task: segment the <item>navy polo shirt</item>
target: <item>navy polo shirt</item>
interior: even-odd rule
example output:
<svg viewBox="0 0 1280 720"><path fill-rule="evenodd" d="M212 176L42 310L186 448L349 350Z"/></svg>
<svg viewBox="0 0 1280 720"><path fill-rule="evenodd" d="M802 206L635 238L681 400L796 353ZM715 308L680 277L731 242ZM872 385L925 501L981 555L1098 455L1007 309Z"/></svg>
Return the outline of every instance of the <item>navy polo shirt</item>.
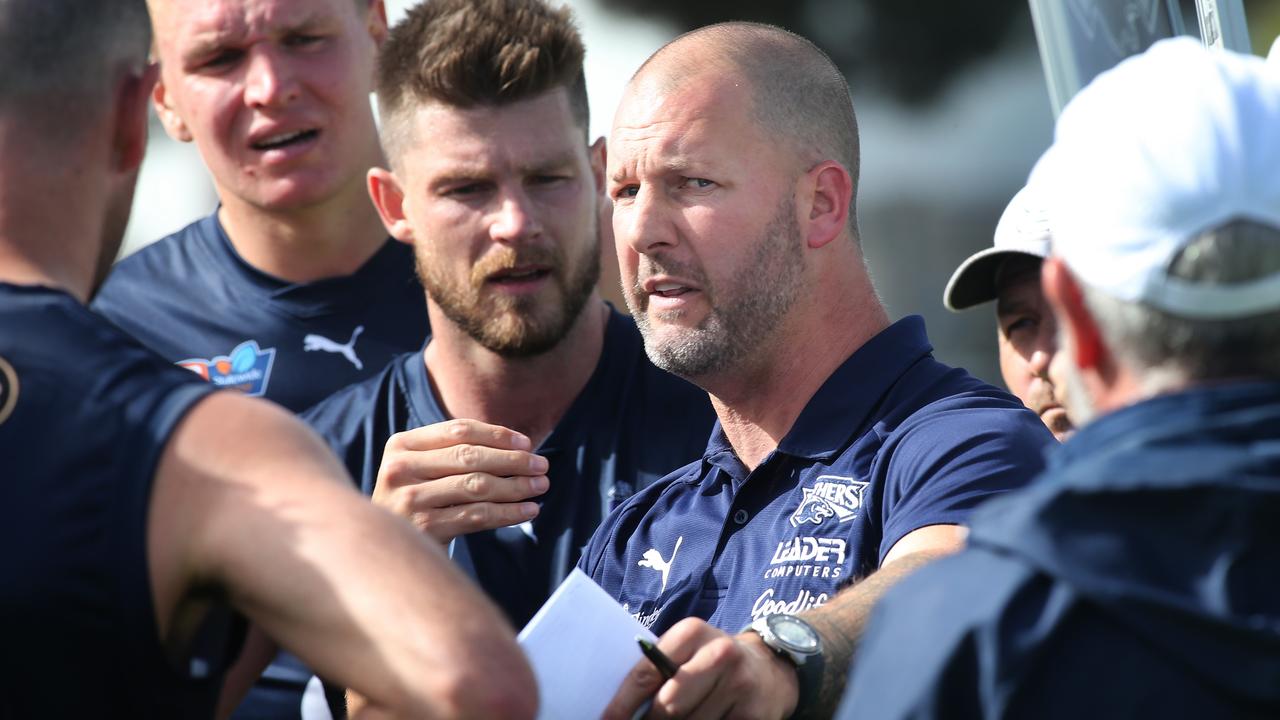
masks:
<svg viewBox="0 0 1280 720"><path fill-rule="evenodd" d="M600 358L589 381L536 452L549 460L549 490L537 499L541 513L529 524L470 534L453 542L453 557L505 612L517 629L525 624L578 562L580 551L609 510L636 491L662 478L670 470L699 456L715 419L706 392L652 365L645 356L640 336L631 318L610 311ZM449 419L433 389L421 353L407 353L375 377L335 395L302 415L331 445L366 494L372 494L386 441L395 433Z"/></svg>
<svg viewBox="0 0 1280 720"><path fill-rule="evenodd" d="M399 353L420 348L429 327L424 292L416 277L412 247L388 238L384 246L351 275L295 284L263 273L242 260L214 213L118 262L91 307L162 356L219 387L233 388L274 401L297 413L342 388L376 373Z"/></svg>
<svg viewBox="0 0 1280 720"><path fill-rule="evenodd" d="M726 631L739 631L753 620L777 612L798 613L825 604L847 583L872 573L896 542L911 531L934 524L964 524L973 508L991 496L1023 485L1043 467L1042 452L1055 441L1038 418L1011 395L934 360L921 318L912 316L895 323L858 349L816 392L780 444L752 473L738 460L718 423L702 458L633 497L606 520L585 551L581 567L643 624L660 633L685 617L699 617Z"/></svg>

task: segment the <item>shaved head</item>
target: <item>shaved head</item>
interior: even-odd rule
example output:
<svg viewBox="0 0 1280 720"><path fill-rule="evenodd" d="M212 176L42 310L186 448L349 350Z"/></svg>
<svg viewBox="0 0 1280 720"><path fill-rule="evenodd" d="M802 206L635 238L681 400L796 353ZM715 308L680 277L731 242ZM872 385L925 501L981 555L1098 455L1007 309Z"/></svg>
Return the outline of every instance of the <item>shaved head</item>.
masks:
<svg viewBox="0 0 1280 720"><path fill-rule="evenodd" d="M746 81L751 95L752 118L763 131L786 144L789 151L795 155L802 171L826 160L835 160L845 167L857 188L860 158L856 120L848 85L840 71L823 51L803 37L774 26L747 22L730 22L703 27L680 36L656 52L639 69L631 81L631 86L655 84L660 92L672 92L696 77L714 73L726 82ZM856 223L855 201L850 202L850 223Z"/></svg>

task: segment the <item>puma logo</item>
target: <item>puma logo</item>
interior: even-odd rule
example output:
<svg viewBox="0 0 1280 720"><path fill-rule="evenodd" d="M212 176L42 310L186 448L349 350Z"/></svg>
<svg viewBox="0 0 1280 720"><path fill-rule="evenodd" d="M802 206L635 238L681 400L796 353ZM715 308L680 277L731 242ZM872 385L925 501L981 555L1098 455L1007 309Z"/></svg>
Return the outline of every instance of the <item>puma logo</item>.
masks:
<svg viewBox="0 0 1280 720"><path fill-rule="evenodd" d="M639 566L655 570L661 574L662 580L660 593L665 591L668 580L670 570L683 539L682 535L678 538L669 561L663 559L661 555L657 549L649 549L643 555L643 559L637 563Z"/></svg>
<svg viewBox="0 0 1280 720"><path fill-rule="evenodd" d="M363 332L364 328L361 324L355 328L349 341L345 344L340 344L326 337L316 334L307 334L304 338L304 351L322 351L340 354L353 364L357 370L363 370L363 364L355 352L354 347L359 335Z"/></svg>

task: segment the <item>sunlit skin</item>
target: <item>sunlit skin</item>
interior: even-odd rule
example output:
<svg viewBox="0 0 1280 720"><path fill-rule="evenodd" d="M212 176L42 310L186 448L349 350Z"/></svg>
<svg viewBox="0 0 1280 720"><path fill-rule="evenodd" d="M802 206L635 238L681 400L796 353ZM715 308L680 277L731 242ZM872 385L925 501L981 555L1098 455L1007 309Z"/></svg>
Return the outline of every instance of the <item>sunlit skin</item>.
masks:
<svg viewBox="0 0 1280 720"><path fill-rule="evenodd" d="M423 105L411 117L411 140L396 160L394 173L374 172L372 191L393 237L414 244L421 274L427 281L434 333L450 333L462 314L476 326L475 330L498 340L534 327L554 327L567 319L570 289L580 278L594 280L598 266L598 184L601 146L593 156L573 120L567 91L560 89L504 107L455 108L437 104ZM378 197L384 189L395 196Z"/></svg>
<svg viewBox="0 0 1280 720"><path fill-rule="evenodd" d="M306 208L343 194L364 195L364 171L381 157L368 98L372 88L376 48L386 31L381 2L365 10L350 0L152 0L151 5L162 72L152 97L167 131L177 140L194 141L211 173L223 205L243 204L262 209L284 211Z"/></svg>
<svg viewBox="0 0 1280 720"><path fill-rule="evenodd" d="M1041 290L1039 277L1040 263L1038 259L1008 261L1019 264L1001 272L996 305L1000 370L1004 381L1009 390L1038 415L1059 441L1065 441L1073 429L1065 410L1055 395L1054 383L1048 371L1057 349L1057 324Z"/></svg>
<svg viewBox="0 0 1280 720"><path fill-rule="evenodd" d="M667 93L660 87L636 87L619 108L612 135L608 170L609 194L614 203L613 224L624 293L634 314L645 314L655 343L675 343L718 311L717 298L728 295L754 273L755 241L774 218L782 201L794 193L797 158L788 154L740 109L750 102L745 87L728 84L692 83L688 88ZM699 384L712 391L715 378L697 378ZM766 362L768 354L761 351L757 357ZM763 346L770 339L756 338Z"/></svg>

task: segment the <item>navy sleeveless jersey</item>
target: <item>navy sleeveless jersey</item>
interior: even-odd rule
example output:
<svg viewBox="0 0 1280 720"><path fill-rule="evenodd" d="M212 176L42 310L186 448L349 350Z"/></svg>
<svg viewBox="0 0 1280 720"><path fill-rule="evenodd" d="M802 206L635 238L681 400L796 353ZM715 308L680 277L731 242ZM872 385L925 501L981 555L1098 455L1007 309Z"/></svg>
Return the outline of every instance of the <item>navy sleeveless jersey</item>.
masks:
<svg viewBox="0 0 1280 720"><path fill-rule="evenodd" d="M810 400L778 447L752 473L739 461L718 423L702 458L632 497L605 521L582 556L581 567L645 626L660 634L685 617L698 617L725 631L738 632L754 620L774 612L799 613L826 603L845 585L874 571L895 543L913 530L935 524L962 524L980 501L1028 482L1043 466L1042 451L1055 442L1037 416L1008 394L934 360L921 318L912 316L895 323L862 346L832 374Z"/></svg>
<svg viewBox="0 0 1280 720"><path fill-rule="evenodd" d="M297 413L344 387L374 374L398 354L421 347L429 326L424 292L415 275L412 247L391 239L354 274L310 283L289 283L256 270L238 255L214 213L118 262L91 306L152 350L218 386L236 388L254 396L263 396ZM303 690L312 673L287 653L271 665L263 676L270 685L256 685L237 712L236 718L299 718Z"/></svg>
<svg viewBox="0 0 1280 720"><path fill-rule="evenodd" d="M611 311L600 360L590 380L537 452L549 459L549 490L540 498L541 512L530 524L471 534L453 542L453 557L504 610L516 628L522 627L574 567L583 546L612 506L700 454L715 418L704 391L653 366L644 355L641 339L632 319ZM334 396L302 416L324 436L368 495L373 491L386 441L395 433L448 419L431 387L421 353L407 353L378 376Z"/></svg>
<svg viewBox="0 0 1280 720"><path fill-rule="evenodd" d="M169 664L158 637L146 552L147 517L154 469L176 423L213 388L146 350L59 290L0 283L0 499L7 514L0 528L0 628L0 717L212 717L226 652L238 642L239 631L224 629L209 647L215 654L191 657L179 667Z"/></svg>
<svg viewBox="0 0 1280 720"><path fill-rule="evenodd" d="M152 350L221 387L232 387L272 400L296 412L309 407L339 389L375 374L399 353L420 348L429 327L424 292L415 275L412 247L391 240L352 275L299 284L286 282L252 268L235 251L214 213L118 262L92 306Z"/></svg>

